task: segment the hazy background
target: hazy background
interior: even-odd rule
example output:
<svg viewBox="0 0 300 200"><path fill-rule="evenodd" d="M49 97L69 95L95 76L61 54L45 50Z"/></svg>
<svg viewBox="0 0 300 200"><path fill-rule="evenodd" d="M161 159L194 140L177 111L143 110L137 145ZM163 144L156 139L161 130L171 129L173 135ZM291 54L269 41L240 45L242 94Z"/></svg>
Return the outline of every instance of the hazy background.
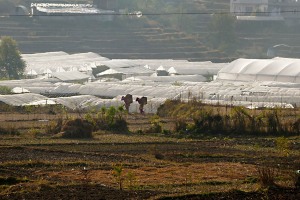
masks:
<svg viewBox="0 0 300 200"><path fill-rule="evenodd" d="M93 1L66 0L57 1L49 0L45 1L25 0L0 0L0 15L9 17L2 17L0 21L0 36L12 36L17 42L22 53L30 53L54 51L65 51L69 53L94 52L110 58L147 58L158 59L162 58L185 59L196 61L210 60L216 62L228 62L240 57L247 58L268 58L267 53L273 45L286 44L276 48L276 56L289 57L299 57L300 45L299 24L288 24L284 22L245 22L237 21L230 14L230 0L143 0L117 0L109 6L117 12L121 11L122 15L115 15L113 21L103 22L87 17L74 17L74 20L67 18L63 19L55 16L46 17L42 19L37 17L17 16L13 14L16 6L22 5L30 9L31 2L82 3L93 3ZM145 15L138 17L126 14L140 11Z"/></svg>

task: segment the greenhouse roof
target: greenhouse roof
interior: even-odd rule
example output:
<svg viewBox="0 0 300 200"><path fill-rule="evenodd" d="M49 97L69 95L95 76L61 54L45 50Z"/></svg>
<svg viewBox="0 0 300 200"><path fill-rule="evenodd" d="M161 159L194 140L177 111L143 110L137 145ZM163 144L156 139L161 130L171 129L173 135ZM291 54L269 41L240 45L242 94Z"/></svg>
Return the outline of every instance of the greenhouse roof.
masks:
<svg viewBox="0 0 300 200"><path fill-rule="evenodd" d="M158 70L162 70L166 71L170 69L170 68L174 68L178 73L179 74L184 75L188 75L203 74L201 75L210 74L217 74L220 69L226 65L228 64L226 63L213 63L209 61L203 62L190 62L186 60L156 59L158 60L148 59L112 59L114 60L103 61L97 62L92 65L95 66L105 66L112 69L121 68L125 68L129 69L132 68L136 69L141 68L145 68L153 71Z"/></svg>
<svg viewBox="0 0 300 200"><path fill-rule="evenodd" d="M116 59L110 60L94 53L74 54L70 55L63 52L52 52L30 55L24 55L30 65L35 68L27 67L41 73L51 73L56 77L61 79L47 78L3 81L0 81L0 85L12 89L16 87L20 87L31 92L29 95L34 95L31 93L43 94L47 94L58 97L50 99L73 109L73 105L78 104L83 107L87 107L92 104L97 106L122 105L119 96L129 94L136 96L147 96L152 103L148 105L154 111L163 100L180 98L183 100L193 97L201 99L204 102L240 105L244 105L248 107L251 105L259 106L263 104L266 106L291 104L298 107L300 103L300 59L281 58L267 59L238 59L230 63L194 62L190 62L186 60L163 60L141 59L132 60L124 59ZM122 81L104 82L104 80L79 84L64 83L56 81L69 81L87 79L88 75L75 71L83 68L94 68L98 66L104 73L113 72L124 74L124 77L131 77ZM174 76L155 76L154 72L159 66L163 66L165 70L178 74ZM217 81L205 82L204 76L218 73ZM21 100L15 104L20 106L22 101L26 103L35 102L45 102L43 98L34 98L28 102ZM58 67L67 70L67 72L55 72ZM59 96L76 95L80 96L64 98ZM23 99L23 96L13 96L19 98ZM138 105L134 105L134 109L138 109ZM10 97L1 97L5 99ZM74 102L74 98L76 103L68 103Z"/></svg>
<svg viewBox="0 0 300 200"><path fill-rule="evenodd" d="M90 52L84 53L72 54L68 54L64 52L50 52L48 53L26 54L21 54L22 58L26 63L26 70L24 71L34 70L39 74L44 74L45 70L49 70L53 72L57 72L58 70L62 71L61 68L65 71L79 71L77 70L86 68L87 69L93 67L94 63L96 62L108 60L110 59L103 57L98 54Z"/></svg>
<svg viewBox="0 0 300 200"><path fill-rule="evenodd" d="M179 75L175 76L139 76L131 77L127 79L123 80L123 82L138 81L142 82L146 81L161 82L167 83L174 84L174 82L190 81L193 82L202 82L206 81L206 78L204 76L200 75Z"/></svg>
<svg viewBox="0 0 300 200"><path fill-rule="evenodd" d="M90 78L90 76L86 74L76 71L69 71L65 72L60 72L52 73L52 77L54 77L62 81L66 82L80 80L85 80L89 78Z"/></svg>
<svg viewBox="0 0 300 200"><path fill-rule="evenodd" d="M57 96L57 98L48 98L41 95L30 93L15 95L1 95L0 100L5 103L18 106L47 99L49 99L73 109L77 105L81 107L88 107L92 105L99 106L107 106L111 105L118 106L123 104L118 97L123 95L130 94L137 96L146 96L153 102L147 106L154 111L162 100L179 98L185 100L194 97L204 102L215 104L227 104L242 105L246 106L255 105L265 107L261 105L270 106L274 106L291 104L294 106L300 106L300 84L295 83L263 82L258 81L254 82L228 82L224 81L202 82L198 82L180 81L180 84L173 84L169 82L161 82L145 81L141 84L140 82L114 82L110 83L104 82L94 82L83 84L58 83L56 84L44 84L42 81L40 87L36 86L37 82L32 82L33 86L27 80L19 80L18 84L32 92L33 91L38 92L42 94L46 92L52 96ZM5 85L16 85L16 81L5 81ZM59 97L67 95L80 95L75 97ZM133 109L138 109L137 104ZM105 99L98 98L103 96ZM158 77L163 79L166 77ZM20 83L24 81L24 85Z"/></svg>
<svg viewBox="0 0 300 200"><path fill-rule="evenodd" d="M272 81L285 82L300 83L300 59L274 58L276 59L238 59L232 62L223 68L219 71L217 79L221 80L246 81L255 81L259 80L264 81Z"/></svg>
<svg viewBox="0 0 300 200"><path fill-rule="evenodd" d="M46 99L47 97L44 96L39 94L29 93L25 93L23 94L5 95L0 95L0 102L2 102L9 105L17 106L21 106L25 104L27 104L33 101L37 101Z"/></svg>

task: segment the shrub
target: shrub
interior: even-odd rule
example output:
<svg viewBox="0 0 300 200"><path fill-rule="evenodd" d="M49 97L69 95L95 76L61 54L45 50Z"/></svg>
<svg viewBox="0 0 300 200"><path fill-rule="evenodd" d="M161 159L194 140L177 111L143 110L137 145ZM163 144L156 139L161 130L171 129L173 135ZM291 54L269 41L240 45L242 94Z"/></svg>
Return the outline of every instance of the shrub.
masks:
<svg viewBox="0 0 300 200"><path fill-rule="evenodd" d="M60 119L57 119L57 121L52 121L50 124L46 125L45 130L46 134L50 134L51 135L59 133L61 131L63 122L62 118L58 118Z"/></svg>
<svg viewBox="0 0 300 200"><path fill-rule="evenodd" d="M27 135L31 136L31 137L35 138L41 135L42 135L42 133L40 129L32 128L27 131Z"/></svg>
<svg viewBox="0 0 300 200"><path fill-rule="evenodd" d="M226 113L222 112L218 106L209 106L204 104L199 101L193 100L187 103L176 100L168 100L158 108L157 113L160 117L173 117L178 120L175 123L175 131L182 133L186 125L185 122L193 121L193 127L187 127L188 132L197 134L198 133L209 133L242 134L253 134L260 135L264 134L277 135L298 135L300 132L300 121L298 115L299 110L295 109L295 113L290 113L290 111L284 112L278 108L272 109L265 109L262 111L252 111L248 110L243 107L230 107L230 113L227 112L227 106L226 109Z"/></svg>
<svg viewBox="0 0 300 200"><path fill-rule="evenodd" d="M177 118L175 122L175 131L178 132L185 132L187 129L188 124L187 124L186 120L181 118Z"/></svg>
<svg viewBox="0 0 300 200"><path fill-rule="evenodd" d="M88 121L77 118L77 119L67 121L62 128L62 137L65 138L92 138L92 133L93 127Z"/></svg>
<svg viewBox="0 0 300 200"><path fill-rule="evenodd" d="M163 129L162 126L161 120L159 116L157 115L155 115L150 118L150 122L151 126L146 132L151 133L161 133Z"/></svg>
<svg viewBox="0 0 300 200"><path fill-rule="evenodd" d="M276 186L275 182L276 170L274 168L263 166L264 167L260 167L257 169L258 177L261 187L263 187L263 188Z"/></svg>
<svg viewBox="0 0 300 200"><path fill-rule="evenodd" d="M123 132L128 132L128 126L127 122L123 117L123 113L125 113L125 111L121 106L117 109L114 107L107 108L103 107L97 112L95 113L90 113L86 114L84 118L88 122L92 125L93 131L102 130L114 131Z"/></svg>
<svg viewBox="0 0 300 200"><path fill-rule="evenodd" d="M9 87L5 86L0 86L0 94L2 95L11 94L11 89Z"/></svg>
<svg viewBox="0 0 300 200"><path fill-rule="evenodd" d="M114 131L123 132L127 132L129 131L127 121L124 119L116 119L113 124L111 124L110 130Z"/></svg>

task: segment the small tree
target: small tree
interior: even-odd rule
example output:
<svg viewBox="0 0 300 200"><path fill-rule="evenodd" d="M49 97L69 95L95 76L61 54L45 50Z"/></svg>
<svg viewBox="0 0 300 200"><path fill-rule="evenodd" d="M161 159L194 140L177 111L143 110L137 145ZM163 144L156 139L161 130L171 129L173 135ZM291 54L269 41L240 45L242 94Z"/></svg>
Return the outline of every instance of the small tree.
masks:
<svg viewBox="0 0 300 200"><path fill-rule="evenodd" d="M6 36L1 38L0 45L0 78L19 79L20 79L23 74L26 65L24 60L22 60L20 53L18 49L16 41L11 38L11 37Z"/></svg>
<svg viewBox="0 0 300 200"><path fill-rule="evenodd" d="M123 190L123 179L124 181L123 173L124 169L123 171L123 165L121 164L115 164L113 167L112 175L114 176L119 186L119 189L122 190Z"/></svg>

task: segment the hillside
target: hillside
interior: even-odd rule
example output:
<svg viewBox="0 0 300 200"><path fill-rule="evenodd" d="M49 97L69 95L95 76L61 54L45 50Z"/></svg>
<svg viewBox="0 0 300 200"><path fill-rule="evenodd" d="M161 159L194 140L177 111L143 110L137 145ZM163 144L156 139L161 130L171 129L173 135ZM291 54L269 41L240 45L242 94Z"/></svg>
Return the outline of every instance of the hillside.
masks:
<svg viewBox="0 0 300 200"><path fill-rule="evenodd" d="M113 22L102 22L89 19L88 17L80 18L60 20L55 17L46 17L46 19L32 18L21 16L2 17L0 21L0 36L11 36L16 40L22 53L31 53L55 51L64 51L69 53L90 52L95 52L112 59L117 58L148 59L186 59L194 61L205 61L210 60L214 62L228 62L240 57L249 58L266 58L268 48L278 44L286 44L295 48L280 49L279 56L288 57L299 57L300 48L299 31L299 27L295 26L288 26L283 23L273 22L238 22L235 30L237 42L237 51L234 53L223 52L217 49L210 49L207 37L212 34L208 28L212 15L208 13L229 12L229 0L224 1L220 0L208 1L200 0L184 1L165 2L159 1L155 3L149 0L148 4L142 3L130 4L125 1L119 4L119 6L128 6L124 8L130 12L139 8L144 13L159 13L159 15L146 15L140 18L124 15L116 15ZM163 13L175 13L169 15Z"/></svg>
<svg viewBox="0 0 300 200"><path fill-rule="evenodd" d="M139 19L117 19L113 22L98 22L94 21L87 23L84 21L65 21L65 22L46 20L48 21L31 18L9 17L11 18L3 18L0 22L0 35L12 36L18 42L21 53L30 53L56 51L64 51L69 53L88 52L93 52L98 53L109 58L154 58L158 59L162 58L167 59L171 58L176 59L203 60L218 60L223 54L215 50L211 50L201 43L201 39L171 28L163 28L155 24L153 26L149 23L137 21Z"/></svg>

